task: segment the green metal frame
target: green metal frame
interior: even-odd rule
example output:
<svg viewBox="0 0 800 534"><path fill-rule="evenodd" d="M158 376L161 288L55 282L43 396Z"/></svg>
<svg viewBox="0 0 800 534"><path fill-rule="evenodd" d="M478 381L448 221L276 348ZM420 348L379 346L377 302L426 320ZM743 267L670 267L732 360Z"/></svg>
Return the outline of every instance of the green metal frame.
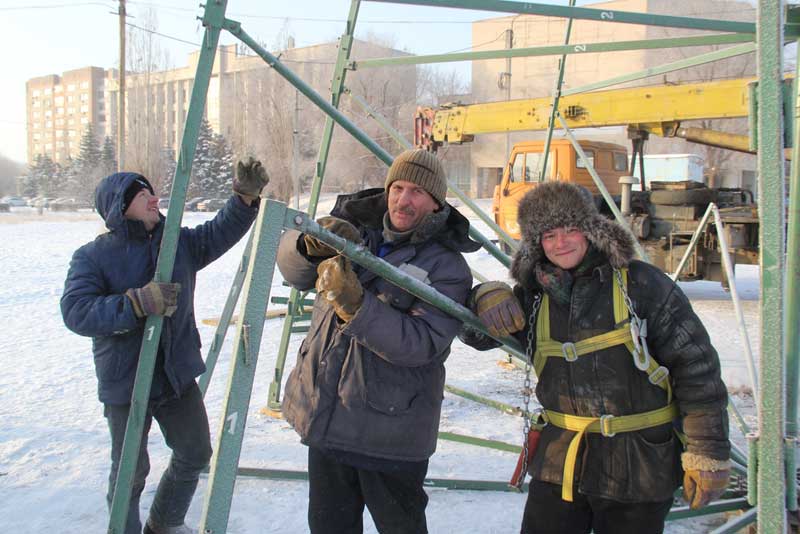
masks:
<svg viewBox="0 0 800 534"><path fill-rule="evenodd" d="M797 265L798 208L797 167L793 165L790 201L790 280L785 280L784 249L784 189L781 124L785 103L781 95L782 37L800 35L797 24L783 24L783 4L772 0L758 1L758 24L496 0L392 0L396 3L532 14L598 21L673 27L756 35L756 45L743 44L659 68L674 69L705 57L728 57L756 49L759 68L759 84L754 90L759 109L752 139L758 145L761 261L761 383L758 432L750 435L748 500L756 507L717 531L725 533L758 517L758 532L784 532L786 510L796 510L794 454L797 442L797 416L798 342L796 338L798 310ZM273 202L266 202L254 232L255 248L249 251L241 318L234 341L235 353L221 427L217 439L203 515L203 532L222 533L226 527L252 386L280 228L294 227L337 247L347 257L479 330L485 330L469 311L361 249L321 229L310 217ZM334 123L338 124L389 166L392 157L248 35L237 21L225 19L226 0L215 0L204 6L204 38L177 165L155 280L170 280L194 150L221 28L227 30L248 45L274 69L328 115L310 209L314 213ZM162 324L161 317L149 317L146 324L122 456L108 532L122 534ZM359 2L354 0L342 47L350 47ZM507 264L508 258L483 235L470 233L495 257ZM592 84L613 84L658 73L658 68ZM524 357L515 339L500 339L511 353ZM340 53L335 72L340 72L343 84L347 55ZM787 120L796 139L798 121ZM726 39L750 40L749 36L715 36ZM784 472L786 477L775 478L774 474ZM570 94L590 87L571 89ZM228 301L235 300L233 287ZM795 149L795 164L800 156ZM481 438L459 437L474 441ZM341 95L341 86L333 94Z"/></svg>
<svg viewBox="0 0 800 534"><path fill-rule="evenodd" d="M758 134L759 230L761 286L761 340L759 414L758 459L758 532L784 532L786 525L786 479L778 473L785 473L785 444L784 439L786 397L783 310L784 297L783 286L784 279L785 193L783 164L782 103L781 87L782 75L782 31L783 5L773 0L758 0L758 47L757 52L759 81L757 91L758 110L757 129Z"/></svg>
<svg viewBox="0 0 800 534"><path fill-rule="evenodd" d="M724 34L719 35L684 37L599 43L582 43L511 49L504 49L484 51L429 55L391 57L351 61L348 65L349 69L354 70L392 66L484 60L506 58L580 54L668 48L728 44L738 44L752 42L755 37L751 34Z"/></svg>
<svg viewBox="0 0 800 534"><path fill-rule="evenodd" d="M283 375L291 334L295 331L293 325L296 318L294 313L298 308L298 302L301 297L299 290L292 288L290 294L286 317L285 315L272 381L269 386L267 402L267 409L277 412L281 409L280 399ZM349 58L352 49L355 27L360 7L360 0L352 0L348 14L345 32L340 38L336 61L334 66L331 87L331 104L334 108L338 108L345 81L346 73L345 65ZM323 132L315 168L315 174L312 184L308 212L312 217L315 215L322 183L324 178L334 127L334 121L330 116L326 116Z"/></svg>
<svg viewBox="0 0 800 534"><path fill-rule="evenodd" d="M167 215L155 275L155 281L171 281L187 188L201 120L204 112L206 97L226 6L228 0L216 0L207 3L202 20L205 30L196 75L191 94L187 119L185 125L170 197L171 201ZM150 316L146 319L145 334L140 351L130 408L115 489L110 511L108 534L120 534L124 532L147 408L154 367L163 324L163 316Z"/></svg>

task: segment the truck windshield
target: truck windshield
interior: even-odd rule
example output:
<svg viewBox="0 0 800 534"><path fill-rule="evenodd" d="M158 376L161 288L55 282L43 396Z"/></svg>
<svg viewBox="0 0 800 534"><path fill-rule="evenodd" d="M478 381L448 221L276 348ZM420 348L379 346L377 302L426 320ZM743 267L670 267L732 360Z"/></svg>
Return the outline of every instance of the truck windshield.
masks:
<svg viewBox="0 0 800 534"><path fill-rule="evenodd" d="M544 180L539 174L539 170L542 162L542 153L530 152L526 153L518 153L515 157L513 164L511 168L510 181L515 183L530 182L536 182ZM551 176L552 163L555 157L555 154L552 150L548 159L547 166L544 176Z"/></svg>

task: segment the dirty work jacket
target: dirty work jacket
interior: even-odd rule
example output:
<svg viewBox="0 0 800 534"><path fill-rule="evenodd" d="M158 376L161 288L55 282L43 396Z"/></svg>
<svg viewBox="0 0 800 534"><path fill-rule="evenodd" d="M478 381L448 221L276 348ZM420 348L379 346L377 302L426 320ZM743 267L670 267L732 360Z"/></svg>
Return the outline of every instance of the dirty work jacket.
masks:
<svg viewBox="0 0 800 534"><path fill-rule="evenodd" d="M673 429L682 427L687 439L686 451L719 460L728 460L729 452L726 386L721 379L719 359L706 331L681 289L658 269L641 261L631 261L628 270L628 291L637 315L647 321L647 341L651 356L668 369L674 395L681 417L676 423L607 437L597 433L586 433L578 455L574 481L580 493L625 502L652 502L669 499L681 481L681 444ZM560 358L549 358L536 385L536 397L545 409L578 416L627 415L663 408L667 402L665 390L648 382L647 374L635 368L630 351L623 344L581 356L573 363ZM552 339L562 342L575 342L613 330L613 270L607 262L575 278L569 305L551 298L549 319ZM550 424L544 428L537 452L528 471L534 479L562 485L564 463L568 446L575 433ZM529 318L534 294L542 290L535 281L527 280L526 287L516 286L515 291ZM528 324L516 337L524 347L527 343L527 330L536 326Z"/></svg>
<svg viewBox="0 0 800 534"><path fill-rule="evenodd" d="M96 206L109 231L77 250L72 257L61 300L61 311L66 326L75 333L93 338L93 350L100 402L119 405L130 403L145 321L136 317L129 298L124 295L126 290L143 286L153 279L164 227L164 217L152 232L146 232L142 222L125 219L122 212L123 193L138 175L133 173L117 173L114 179L105 181L96 193ZM247 231L257 214L257 207L246 205L234 195L212 220L192 229L181 228L171 281L181 284L176 310L172 317L165 317L160 343L165 375L173 390L180 394L192 380L206 370L200 351L201 343L195 322L193 305L196 273L230 249Z"/></svg>
<svg viewBox="0 0 800 534"><path fill-rule="evenodd" d="M315 301L309 333L301 345L295 366L288 379L283 406L285 418L297 431L305 444L327 450L337 450L383 459L406 461L420 461L429 458L435 450L445 378L444 364L452 341L460 329L461 322L354 264L352 264L364 289L364 303L350 322L342 322L328 303L318 296ZM424 242L398 246L382 259L395 266L412 265L417 273L424 272L429 286L463 305L471 286L471 272L459 251L475 251L479 245L467 239L468 221L453 208L443 230ZM360 229L366 246L374 255L382 239L382 219L387 207L383 190L368 190L354 195L340 197L331 214L349 220ZM286 281L299 290L314 288L318 261L307 258L297 247L302 234L288 230L282 238L278 254L278 265Z"/></svg>

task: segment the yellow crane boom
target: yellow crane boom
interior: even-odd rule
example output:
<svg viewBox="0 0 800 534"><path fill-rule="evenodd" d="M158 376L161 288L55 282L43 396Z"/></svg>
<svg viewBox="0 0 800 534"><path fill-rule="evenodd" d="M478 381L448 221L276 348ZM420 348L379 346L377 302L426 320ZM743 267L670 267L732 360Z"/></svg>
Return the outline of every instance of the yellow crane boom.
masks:
<svg viewBox="0 0 800 534"><path fill-rule="evenodd" d="M570 128L576 128L626 125L630 128L665 136L686 137L695 142L705 142L702 134L695 129L680 128L680 121L747 117L750 112L750 96L755 77L728 80L607 90L563 96L559 100L559 112ZM448 105L439 109L420 108L417 113L415 139L417 146L435 147L444 143L462 143L472 141L477 134L547 129L553 99L549 97L467 105ZM747 151L747 136L734 136L715 140L727 148Z"/></svg>

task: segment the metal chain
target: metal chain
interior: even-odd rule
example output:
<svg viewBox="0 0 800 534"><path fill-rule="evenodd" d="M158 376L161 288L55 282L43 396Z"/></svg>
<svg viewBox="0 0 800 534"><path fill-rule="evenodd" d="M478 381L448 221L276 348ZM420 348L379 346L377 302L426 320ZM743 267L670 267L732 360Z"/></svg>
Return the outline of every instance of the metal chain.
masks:
<svg viewBox="0 0 800 534"><path fill-rule="evenodd" d="M527 473L528 465L528 444L530 428L530 400L532 391L531 384L531 372L533 357L534 334L536 327L536 323L542 297L538 292L534 297L532 308L528 320L528 325L525 365L525 377L523 391L523 445L521 475L517 484L517 488L521 490Z"/></svg>
<svg viewBox="0 0 800 534"><path fill-rule="evenodd" d="M623 282L622 275L620 270L614 267L614 274L619 287L622 293L624 301L630 315L638 321L640 320L638 316L635 312L632 301L629 296L627 290L626 286Z"/></svg>

